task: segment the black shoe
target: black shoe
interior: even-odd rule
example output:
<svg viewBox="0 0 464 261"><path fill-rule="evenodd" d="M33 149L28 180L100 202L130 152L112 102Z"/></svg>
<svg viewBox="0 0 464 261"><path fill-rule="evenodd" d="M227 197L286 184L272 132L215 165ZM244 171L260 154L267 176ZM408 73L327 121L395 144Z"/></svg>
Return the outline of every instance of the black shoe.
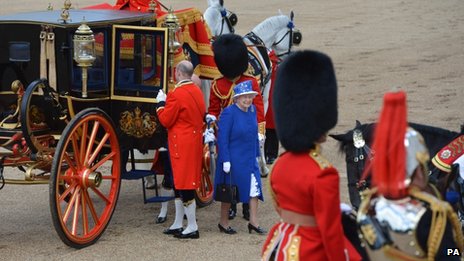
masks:
<svg viewBox="0 0 464 261"><path fill-rule="evenodd" d="M184 234L181 233L177 234L174 235L175 238L186 239L197 239L201 236L199 236L199 232L198 230L190 233Z"/></svg>
<svg viewBox="0 0 464 261"><path fill-rule="evenodd" d="M163 233L169 235L176 235L182 233L183 229L182 226L181 228L173 229L169 229L169 228L164 230Z"/></svg>
<svg viewBox="0 0 464 261"><path fill-rule="evenodd" d="M167 217L157 217L156 221L154 222L157 224L164 223L167 219Z"/></svg>
<svg viewBox="0 0 464 261"><path fill-rule="evenodd" d="M221 233L222 232L228 234L236 234L237 232L237 231L229 226L228 228L224 228L221 224L218 224L218 227Z"/></svg>
<svg viewBox="0 0 464 261"><path fill-rule="evenodd" d="M253 231L254 231L258 234L263 235L267 233L267 231L266 231L260 227L259 226L257 227L253 226L252 224L248 223L248 230L251 235L252 230Z"/></svg>
<svg viewBox="0 0 464 261"><path fill-rule="evenodd" d="M230 220L234 219L236 215L236 211L232 210L234 209L229 209L229 214L228 219Z"/></svg>

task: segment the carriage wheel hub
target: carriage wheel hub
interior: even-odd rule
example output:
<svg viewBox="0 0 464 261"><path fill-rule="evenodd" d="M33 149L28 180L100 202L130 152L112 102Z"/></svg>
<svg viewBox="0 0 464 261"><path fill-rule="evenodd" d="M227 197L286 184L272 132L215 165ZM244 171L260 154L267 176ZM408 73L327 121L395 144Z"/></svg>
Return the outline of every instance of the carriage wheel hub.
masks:
<svg viewBox="0 0 464 261"><path fill-rule="evenodd" d="M86 187L99 187L102 181L102 174L99 172L90 172L90 170L88 169L84 171L82 177L82 182L85 188Z"/></svg>

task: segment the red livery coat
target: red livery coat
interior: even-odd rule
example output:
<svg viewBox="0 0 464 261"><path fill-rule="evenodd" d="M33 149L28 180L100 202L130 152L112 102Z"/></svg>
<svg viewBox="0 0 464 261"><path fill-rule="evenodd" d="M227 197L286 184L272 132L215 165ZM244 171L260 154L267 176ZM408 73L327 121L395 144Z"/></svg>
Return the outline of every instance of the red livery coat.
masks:
<svg viewBox="0 0 464 261"><path fill-rule="evenodd" d="M262 250L262 260L269 260L271 253L276 249L276 260L316 260L320 261L329 260L339 261L348 259L345 253L346 248L350 260L361 260L355 249L344 236L341 220L339 185L339 179L338 172L319 154L318 150L311 150L310 152L302 153L285 152L276 161L270 176L271 193L274 197L277 208L283 209L314 217L317 225L313 227L305 226L298 226L280 222L274 225L269 233Z"/></svg>
<svg viewBox="0 0 464 261"><path fill-rule="evenodd" d="M211 85L211 90L209 104L208 113L214 115L218 118L223 109L233 103L232 99L233 95L233 89L236 84L244 81L251 80L252 82L252 89L258 93L253 100L253 104L255 105L257 112L257 117L258 123L265 122L264 109L263 100L260 89L255 77L247 74L242 74L236 81L232 81L224 77L218 78L213 81Z"/></svg>
<svg viewBox="0 0 464 261"><path fill-rule="evenodd" d="M201 171L202 165L202 152L203 148L202 133L204 123L205 105L202 93L198 86L189 81L181 81L172 91L168 93L165 107L158 108L157 112L160 123L167 128L168 138L168 146L173 173L174 185L176 189L189 190L198 188L200 184Z"/></svg>

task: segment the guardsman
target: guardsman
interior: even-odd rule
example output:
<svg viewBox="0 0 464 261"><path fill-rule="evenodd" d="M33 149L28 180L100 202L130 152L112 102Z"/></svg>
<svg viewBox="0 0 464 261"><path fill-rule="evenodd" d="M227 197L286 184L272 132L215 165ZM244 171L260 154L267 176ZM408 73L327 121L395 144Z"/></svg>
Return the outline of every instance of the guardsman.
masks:
<svg viewBox="0 0 464 261"><path fill-rule="evenodd" d="M373 260L461 260L460 254L462 253L464 241L459 221L456 214L448 203L437 198L434 194L427 192L428 182L427 178L428 172L427 165L429 155L422 136L415 130L407 126L407 119L406 94L402 92L388 93L384 96L384 105L375 132L373 148L375 155L372 162L372 188L364 193L357 217L360 235L366 246L369 256Z"/></svg>
<svg viewBox="0 0 464 261"><path fill-rule="evenodd" d="M273 104L277 136L286 151L278 157L269 176L271 193L274 199L276 210L282 220L275 224L269 233L262 250L262 260L360 260L360 256L344 235L340 205L339 178L338 172L321 154L320 144L325 141L328 131L336 125L338 116L337 101L337 84L331 59L323 53L307 50L292 53L280 64L277 73L273 96Z"/></svg>
<svg viewBox="0 0 464 261"><path fill-rule="evenodd" d="M232 104L234 94L233 90L236 84L246 81L252 81L252 89L258 93L253 100L253 104L256 108L257 112L258 128L260 142L264 143L265 127L265 121L263 101L258 83L255 77L247 73L248 67L248 53L247 48L241 36L234 34L225 34L218 37L213 43L214 59L218 68L222 75L212 81L208 112L208 117L215 116L212 118L217 119L224 108ZM243 204L243 214L245 219L249 220L249 209L248 204ZM229 218L234 218L236 213L236 206L233 205L230 212Z"/></svg>

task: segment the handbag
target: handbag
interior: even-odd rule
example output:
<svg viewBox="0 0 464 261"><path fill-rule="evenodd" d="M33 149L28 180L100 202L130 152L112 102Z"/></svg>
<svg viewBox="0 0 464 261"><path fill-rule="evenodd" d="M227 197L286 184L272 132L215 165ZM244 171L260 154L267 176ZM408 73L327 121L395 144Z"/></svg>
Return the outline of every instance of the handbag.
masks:
<svg viewBox="0 0 464 261"><path fill-rule="evenodd" d="M230 178L230 182L226 184L225 175L224 178L223 183L220 183L216 185L215 196L215 201L217 201L227 203L235 204L237 203L238 195L238 188L236 185L232 185L231 182L231 174L232 173L228 174Z"/></svg>

